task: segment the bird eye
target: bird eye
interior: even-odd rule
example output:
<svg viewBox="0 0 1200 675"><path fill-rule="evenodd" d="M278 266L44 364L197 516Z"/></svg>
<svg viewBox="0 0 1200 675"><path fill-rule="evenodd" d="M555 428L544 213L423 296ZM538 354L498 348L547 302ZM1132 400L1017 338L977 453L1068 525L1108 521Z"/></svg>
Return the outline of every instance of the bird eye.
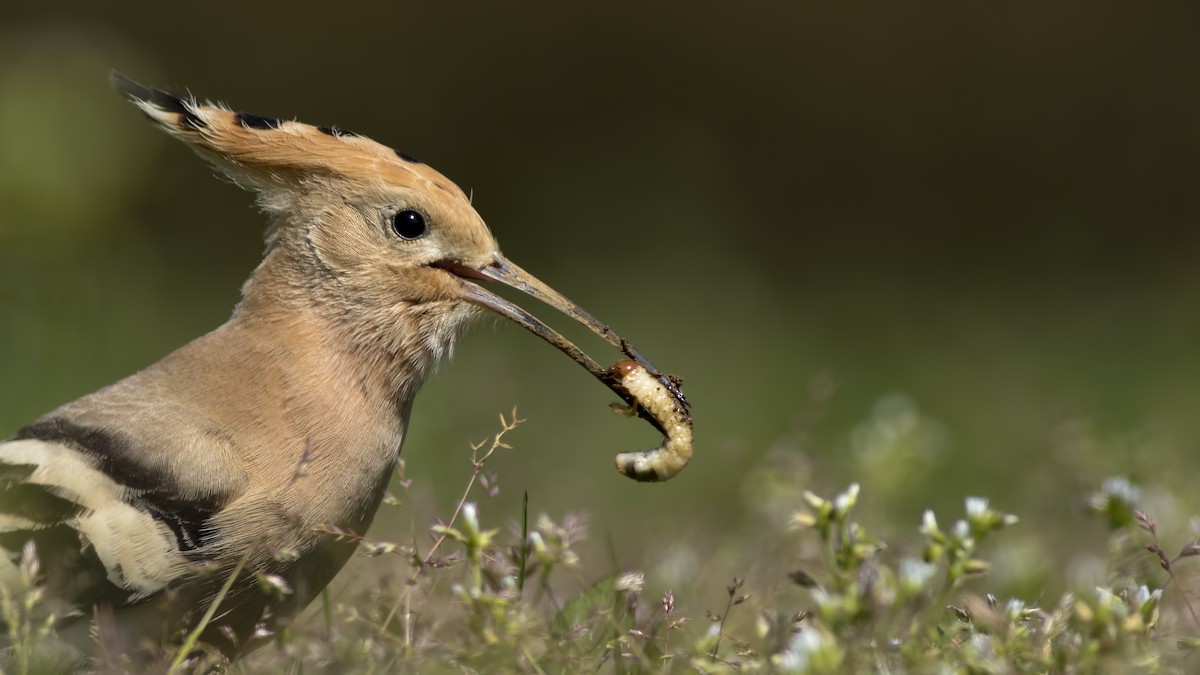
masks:
<svg viewBox="0 0 1200 675"><path fill-rule="evenodd" d="M412 209L404 209L397 212L392 218L392 229L400 238L408 240L419 238L427 233L428 228L425 216L419 211Z"/></svg>

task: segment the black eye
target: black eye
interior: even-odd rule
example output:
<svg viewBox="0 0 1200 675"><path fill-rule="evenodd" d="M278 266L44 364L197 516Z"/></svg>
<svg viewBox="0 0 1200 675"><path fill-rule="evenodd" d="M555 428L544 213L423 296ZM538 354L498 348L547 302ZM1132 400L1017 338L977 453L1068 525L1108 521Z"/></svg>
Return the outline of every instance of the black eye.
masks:
<svg viewBox="0 0 1200 675"><path fill-rule="evenodd" d="M419 211L412 209L404 209L396 213L392 218L392 229L400 238L409 240L418 238L427 233L427 223L424 215Z"/></svg>

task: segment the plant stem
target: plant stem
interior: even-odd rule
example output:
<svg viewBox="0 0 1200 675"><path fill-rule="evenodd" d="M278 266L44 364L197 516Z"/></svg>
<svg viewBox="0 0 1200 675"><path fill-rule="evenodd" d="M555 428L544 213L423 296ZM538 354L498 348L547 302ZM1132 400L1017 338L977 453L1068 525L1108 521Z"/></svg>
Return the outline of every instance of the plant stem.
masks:
<svg viewBox="0 0 1200 675"><path fill-rule="evenodd" d="M526 575L526 564L528 551L526 542L528 541L528 504L529 500L527 489L524 493L522 506L521 535L521 539L519 551L520 555L518 574L518 590L519 594L523 591Z"/></svg>
<svg viewBox="0 0 1200 675"><path fill-rule="evenodd" d="M177 673L187 656L195 646L200 636L210 623L220 604L231 589L234 582L246 564L249 555L249 551L239 561L215 597L201 620L188 636L179 650L167 673Z"/></svg>

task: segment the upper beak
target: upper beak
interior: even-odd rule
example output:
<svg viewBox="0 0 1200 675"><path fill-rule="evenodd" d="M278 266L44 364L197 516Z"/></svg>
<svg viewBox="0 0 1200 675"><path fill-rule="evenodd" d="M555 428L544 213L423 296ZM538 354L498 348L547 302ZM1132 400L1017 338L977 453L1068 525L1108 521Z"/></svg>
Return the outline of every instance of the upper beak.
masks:
<svg viewBox="0 0 1200 675"><path fill-rule="evenodd" d="M497 253L492 261L480 268L472 268L458 263L442 262L436 265L464 279L465 300L489 309L519 324L561 350L590 372L628 402L632 402L627 392L618 386L610 370L603 368L593 359L556 331L525 310L468 280L495 281L518 290L557 309L590 329L655 376L686 410L688 403L679 386L678 380L658 370L629 342L575 303ZM657 425L649 415L641 415Z"/></svg>

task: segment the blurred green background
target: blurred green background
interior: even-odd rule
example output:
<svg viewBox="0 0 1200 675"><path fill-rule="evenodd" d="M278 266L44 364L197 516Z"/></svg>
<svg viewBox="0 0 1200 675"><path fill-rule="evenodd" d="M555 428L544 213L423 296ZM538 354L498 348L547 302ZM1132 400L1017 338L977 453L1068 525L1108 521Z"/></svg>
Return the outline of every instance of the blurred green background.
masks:
<svg viewBox="0 0 1200 675"><path fill-rule="evenodd" d="M501 490L487 514L495 526L517 515L524 489L534 511L584 511L618 562L670 556L644 544L672 539L701 548L786 514L800 488L829 492L858 480L876 522L914 527L924 506L959 514L963 496L980 493L1024 520L1009 544L1026 552L1022 574L1079 563L1103 546L1103 528L1084 517L1085 496L1106 476L1124 474L1162 495L1158 519L1186 523L1200 469L1199 198L1195 188L1200 150L1200 51L1194 14L1143 3L649 3L245 3L223 6L9 2L0 35L0 438L62 403L130 373L225 320L264 247L252 197L229 184L108 91L110 67L147 83L224 101L235 109L352 129L423 159L469 190L510 257L610 323L664 368L682 375L694 406L698 444L693 466L666 485L634 484L612 470L612 454L657 442L651 430L608 413L609 394L569 361L516 326L485 322L419 397L404 455L420 502L441 514L454 504L469 472L468 443L496 430L495 414L516 405L528 420L493 464ZM605 362L615 357L595 339L539 310Z"/></svg>

